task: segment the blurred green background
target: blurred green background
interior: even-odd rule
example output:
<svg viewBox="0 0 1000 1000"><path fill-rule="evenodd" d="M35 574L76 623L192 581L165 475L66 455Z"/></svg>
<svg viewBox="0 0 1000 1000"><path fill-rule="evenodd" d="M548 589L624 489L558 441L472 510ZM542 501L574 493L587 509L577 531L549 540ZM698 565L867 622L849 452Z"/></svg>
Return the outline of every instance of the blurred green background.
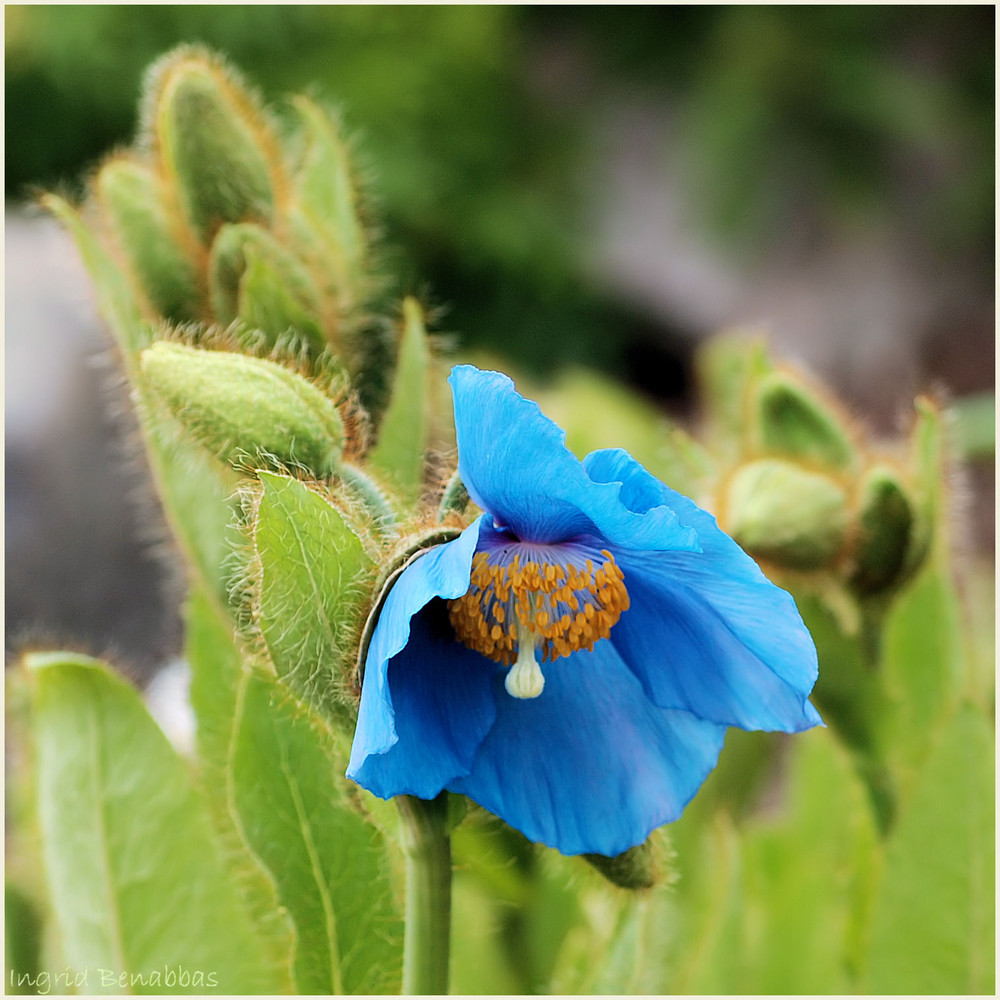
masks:
<svg viewBox="0 0 1000 1000"><path fill-rule="evenodd" d="M788 239L838 241L845 229L861 241L875 228L893 230L913 254L959 263L988 285L993 271L994 7L468 6L83 6L6 6L7 110L6 196L19 198L34 185L73 184L107 149L131 139L140 74L153 58L180 41L200 41L226 52L273 100L310 84L343 106L384 211L389 245L400 250L403 279L449 307L445 322L469 343L488 344L538 373L566 360L593 364L640 382L648 381L649 355L684 356L677 335L706 333L680 311L675 316L608 280L591 258L602 228L595 216L622 179L612 121L642 106L660 133L652 141L664 165L663 184L679 185L692 217L716 251L746 266L764 255L787 252ZM664 396L677 391L676 374L649 388ZM676 163L683 176L671 179L666 165Z"/></svg>
<svg viewBox="0 0 1000 1000"><path fill-rule="evenodd" d="M778 355L807 364L880 432L894 432L914 393L936 383L954 397L971 396L982 462L971 471L975 544L993 546L992 434L994 259L994 6L6 6L5 10L8 245L8 595L8 631L52 637L46 622L70 558L89 563L94 583L70 608L69 634L101 644L119 605L129 657L176 646L176 625L149 630L142 622L152 593L98 568L112 548L137 579L147 579L120 496L130 487L87 478L108 463L95 375L68 388L54 381L58 354L69 358L74 326L91 328L83 358L101 342L71 250L18 208L43 188L82 193L82 178L112 147L132 140L142 72L154 58L181 41L220 48L273 103L306 87L342 108L384 228L385 267L400 294L413 293L440 309L436 329L464 351L489 350L498 363L543 382L567 366L584 366L624 381L679 418L692 412L692 355L703 338L728 325L763 323ZM77 522L58 534L36 512L75 506ZM106 510L114 511L111 537L92 528Z"/></svg>

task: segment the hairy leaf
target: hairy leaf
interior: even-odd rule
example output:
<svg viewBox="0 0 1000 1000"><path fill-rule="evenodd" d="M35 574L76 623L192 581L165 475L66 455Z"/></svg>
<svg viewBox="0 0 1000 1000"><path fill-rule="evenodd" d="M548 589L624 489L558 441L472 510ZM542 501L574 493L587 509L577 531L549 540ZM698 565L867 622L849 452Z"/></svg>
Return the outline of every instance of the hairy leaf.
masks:
<svg viewBox="0 0 1000 1000"><path fill-rule="evenodd" d="M367 579L372 564L358 537L343 515L323 498L292 478L261 472L263 492L257 510L254 537L260 576L255 614L271 660L279 677L307 702L337 724L349 721L345 706L355 656L351 640L356 638L360 585Z"/></svg>
<svg viewBox="0 0 1000 1000"><path fill-rule="evenodd" d="M248 886L255 889L258 919L272 925L277 918L266 906L269 893L294 928L294 940L288 938L297 993L374 993L398 990L402 935L384 838L350 802L351 791L343 777L346 750L315 713L290 699L275 680L241 664L228 631L211 605L201 599L189 608L190 655L193 673L192 698L198 720L198 745L207 784L214 792L215 819L228 830L227 842Z"/></svg>
<svg viewBox="0 0 1000 1000"><path fill-rule="evenodd" d="M295 975L299 993L379 993L398 990L402 935L382 836L349 802L343 763L327 730L305 707L283 697L274 682L258 675L247 676L242 701L242 712L232 758L237 806L247 838L276 879L280 897L296 927Z"/></svg>

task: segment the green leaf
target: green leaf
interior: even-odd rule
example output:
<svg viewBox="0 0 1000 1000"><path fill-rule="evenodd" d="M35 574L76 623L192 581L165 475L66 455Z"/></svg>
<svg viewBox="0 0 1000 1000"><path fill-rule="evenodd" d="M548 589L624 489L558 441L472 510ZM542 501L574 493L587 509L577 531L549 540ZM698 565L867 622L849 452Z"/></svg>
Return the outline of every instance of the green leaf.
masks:
<svg viewBox="0 0 1000 1000"><path fill-rule="evenodd" d="M428 412L428 386L430 355L422 312L416 300L408 297L403 304L403 328L389 404L380 424L377 443L369 457L372 464L387 474L394 483L412 497L418 492L422 477L424 454L428 444L429 425Z"/></svg>
<svg viewBox="0 0 1000 1000"><path fill-rule="evenodd" d="M95 660L67 653L29 656L25 661L34 678L34 713L37 745L38 797L46 867L66 959L74 970L88 973L87 992L203 992L208 988L227 993L273 992L281 983L266 964L249 919L226 872L203 802L193 787L187 769L147 713L137 692ZM175 987L169 978L170 972L179 977Z"/></svg>
<svg viewBox="0 0 1000 1000"><path fill-rule="evenodd" d="M735 826L724 809L706 817L697 800L673 827L679 877L672 891L652 895L643 922L632 932L646 942L642 960L650 967L636 983L642 992L678 994L853 993L861 934L869 903L868 887L878 839L863 792L849 758L826 730L817 729L785 741L786 779L767 788L767 805Z"/></svg>
<svg viewBox="0 0 1000 1000"><path fill-rule="evenodd" d="M696 831L689 850L678 845L678 894L662 939L674 945L659 964L665 983L658 991L680 994L742 992L743 948L740 938L740 922L743 914L741 875L740 841L737 830L724 812L718 812Z"/></svg>
<svg viewBox="0 0 1000 1000"><path fill-rule="evenodd" d="M346 748L305 705L295 704L273 679L251 671L234 651L230 634L204 597L189 607L192 701L198 721L198 746L207 787L213 792L215 820L227 830L226 841L249 886L255 888L258 917L267 921L266 897L269 886L294 929L293 962L296 992L394 992L399 986L402 934L384 837L351 805L352 788L343 777Z"/></svg>
<svg viewBox="0 0 1000 1000"><path fill-rule="evenodd" d="M471 816L453 832L453 854L455 867L453 921L455 939L451 967L454 994L575 992L580 978L563 971L557 981L552 977L567 937L581 921L578 880L582 873L597 890L598 896L607 894L607 885L594 873L584 871L579 858L567 858L529 843L522 835L475 807ZM593 957L597 949L585 934L575 936L581 946L579 958ZM576 950L569 964L575 974Z"/></svg>
<svg viewBox="0 0 1000 1000"><path fill-rule="evenodd" d="M292 102L301 117L306 144L303 160L295 180L298 197L305 215L330 243L342 265L349 287L341 291L350 304L357 305L363 297L362 285L367 247L366 234L360 218L358 193L352 177L352 171L347 149L335 121L316 103L299 94Z"/></svg>
<svg viewBox="0 0 1000 1000"><path fill-rule="evenodd" d="M995 393L991 391L963 397L955 401L951 408L955 418L954 434L956 450L963 458L971 460L992 458L995 453L996 421L996 404Z"/></svg>
<svg viewBox="0 0 1000 1000"><path fill-rule="evenodd" d="M222 600L228 592L228 573L226 565L237 537L233 524L234 504L232 500L238 481L236 473L200 447L181 438L181 428L173 422L157 421L145 407L142 415L147 437L147 453L159 496L175 540L200 581ZM140 386L133 390L142 402L144 394Z"/></svg>
<svg viewBox="0 0 1000 1000"><path fill-rule="evenodd" d="M258 675L246 676L240 723L233 749L235 794L246 837L275 877L281 899L297 929L295 976L299 993L378 993L398 990L402 937L391 880L388 875L383 838L348 801L343 759L336 753L334 741L323 725L304 708L283 697L274 683Z"/></svg>
<svg viewBox="0 0 1000 1000"><path fill-rule="evenodd" d="M109 324L122 353L127 372L132 375L136 369L136 354L150 343L149 331L143 324L140 306L125 274L76 210L64 200L54 195L45 195L43 205L54 214L67 229L75 243L96 291L99 310Z"/></svg>
<svg viewBox="0 0 1000 1000"><path fill-rule="evenodd" d="M124 273L73 207L51 194L42 201L69 230L94 285L100 311L109 324L121 352L122 362L135 392L150 463L157 490L179 545L204 582L216 593L224 596L227 590L222 566L226 553L227 526L231 509L226 500L236 488L232 472L207 459L198 448L178 442L176 425L154 416L156 409L138 379L138 354L152 342L151 328L143 322L140 307Z"/></svg>
<svg viewBox="0 0 1000 1000"><path fill-rule="evenodd" d="M601 896L594 894L587 900L588 922L568 935L554 985L557 991L597 995L642 994L648 991L641 983L649 971L649 955L646 950L652 922L651 912L658 901L656 897L625 898L605 893Z"/></svg>
<svg viewBox="0 0 1000 1000"><path fill-rule="evenodd" d="M884 878L873 916L866 991L872 993L935 994L994 994L994 759L994 747L988 720L969 706L962 706L943 729L920 774L888 848Z"/></svg>
<svg viewBox="0 0 1000 1000"><path fill-rule="evenodd" d="M960 613L954 585L936 558L898 598L885 623L883 668L886 689L892 700L887 743L905 782L912 779L941 723L954 709L963 677L963 656Z"/></svg>
<svg viewBox="0 0 1000 1000"><path fill-rule="evenodd" d="M929 399L917 399L917 420L911 437L916 471L916 519L907 568L917 575L891 607L884 624L884 671L886 688L894 702L888 720L892 753L904 784L913 779L941 722L952 714L965 679L964 623L953 574L948 515L947 449L942 413Z"/></svg>
<svg viewBox="0 0 1000 1000"><path fill-rule="evenodd" d="M297 480L264 472L260 476L263 490L257 510L254 538L260 573L256 597L255 617L278 676L309 704L339 726L354 723L344 704L351 700L355 651L352 642L359 630L360 600L374 566L355 531L335 506Z"/></svg>
<svg viewBox="0 0 1000 1000"><path fill-rule="evenodd" d="M39 974L43 971L41 956L42 921L41 915L33 900L14 884L7 882L5 886L4 913L6 992L21 995L33 994L40 991Z"/></svg>
<svg viewBox="0 0 1000 1000"><path fill-rule="evenodd" d="M226 863L254 923L271 967L282 974L281 993L295 992L292 968L295 944L294 925L280 907L276 881L246 839L236 799L234 774L231 761L241 710L244 665L227 612L200 588L192 587L185 608L186 640L185 653L192 670L190 697L197 721L196 746L200 780L208 798L211 818L224 849Z"/></svg>
<svg viewBox="0 0 1000 1000"><path fill-rule="evenodd" d="M827 604L816 595L797 595L798 608L816 644L819 657L819 677L811 698L826 722L854 755L859 773L867 785L877 821L884 830L890 826L895 812L896 786L887 764L887 719L890 709L883 671L877 669L867 655L858 635L847 635Z"/></svg>
<svg viewBox="0 0 1000 1000"><path fill-rule="evenodd" d="M743 859L745 906L742 916L748 978L734 986L736 990L765 994L854 993L860 934L867 913L868 893L878 836L862 789L849 759L827 731L819 729L794 737L789 779L782 805L773 816L760 816L744 834Z"/></svg>
<svg viewBox="0 0 1000 1000"><path fill-rule="evenodd" d="M947 554L949 545L947 465L947 444L943 416L939 406L931 398L919 397L915 400L916 418L911 434L911 447L916 505L916 518L910 547L907 554L906 569L913 572L931 555L941 557Z"/></svg>

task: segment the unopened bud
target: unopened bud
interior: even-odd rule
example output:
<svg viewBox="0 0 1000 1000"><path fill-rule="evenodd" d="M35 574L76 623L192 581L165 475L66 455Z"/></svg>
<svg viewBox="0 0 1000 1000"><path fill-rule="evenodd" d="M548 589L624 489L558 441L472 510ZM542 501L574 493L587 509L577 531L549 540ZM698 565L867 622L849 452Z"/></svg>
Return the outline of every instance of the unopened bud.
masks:
<svg viewBox="0 0 1000 1000"><path fill-rule="evenodd" d="M838 552L844 542L848 521L846 490L826 476L805 470L791 463L776 459L766 459L750 463L738 469L729 482L726 500L727 528L738 543L751 554L797 569L814 569L824 565Z"/></svg>
<svg viewBox="0 0 1000 1000"><path fill-rule="evenodd" d="M855 459L851 440L841 420L830 405L812 389L786 372L771 372L761 379L757 391L760 440L764 450L769 453L802 460L832 469L848 468Z"/></svg>
<svg viewBox="0 0 1000 1000"><path fill-rule="evenodd" d="M295 331L309 344L321 349L325 344L320 314L320 297L307 271L296 258L265 229L250 223L221 226L213 243L209 265L211 301L216 318L220 323L227 324L238 318L252 328L262 331L270 343L290 330Z"/></svg>
<svg viewBox="0 0 1000 1000"><path fill-rule="evenodd" d="M241 467L251 461L270 460L305 467L318 477L331 475L339 469L345 431L339 411L333 401L310 382L290 370L272 362L235 353L201 350L175 343L159 341L141 354L141 373L147 385L194 439L222 460Z"/></svg>
<svg viewBox="0 0 1000 1000"><path fill-rule="evenodd" d="M858 521L858 540L851 583L858 592L865 594L875 593L888 587L900 577L914 525L913 507L894 469L886 465L878 465L868 471L861 486L860 511Z"/></svg>
<svg viewBox="0 0 1000 1000"><path fill-rule="evenodd" d="M220 224L245 220L269 221L273 211L273 185L266 149L266 126L250 95L235 80L233 74L194 50L182 50L154 68L152 89L155 98L153 126L167 175L176 183L179 199L196 233L206 243Z"/></svg>
<svg viewBox="0 0 1000 1000"><path fill-rule="evenodd" d="M613 857L597 854L585 854L583 858L613 884L622 888L635 890L652 888L656 881L656 859L652 843L648 840Z"/></svg>
<svg viewBox="0 0 1000 1000"><path fill-rule="evenodd" d="M152 306L161 316L174 321L192 321L201 317L201 294L197 272L192 258L183 246L183 226L171 218L167 210L161 180L154 171L134 161L118 158L107 163L98 173L97 190L105 210L111 221L114 234L130 266L134 276Z"/></svg>

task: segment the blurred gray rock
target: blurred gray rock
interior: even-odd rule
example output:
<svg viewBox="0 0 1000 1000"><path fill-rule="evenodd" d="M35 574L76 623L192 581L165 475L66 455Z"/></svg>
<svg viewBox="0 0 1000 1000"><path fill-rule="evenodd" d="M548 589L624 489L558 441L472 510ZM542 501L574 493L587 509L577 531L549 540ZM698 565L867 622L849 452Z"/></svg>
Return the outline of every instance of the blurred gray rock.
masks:
<svg viewBox="0 0 1000 1000"><path fill-rule="evenodd" d="M135 427L116 366L111 341L96 313L90 285L71 242L55 222L26 209L6 207L5 396L5 479L6 587L5 645L8 655L24 646L74 649L107 657L140 681L179 647L180 635L172 573L164 558L162 520L147 483L143 461L134 441Z"/></svg>

